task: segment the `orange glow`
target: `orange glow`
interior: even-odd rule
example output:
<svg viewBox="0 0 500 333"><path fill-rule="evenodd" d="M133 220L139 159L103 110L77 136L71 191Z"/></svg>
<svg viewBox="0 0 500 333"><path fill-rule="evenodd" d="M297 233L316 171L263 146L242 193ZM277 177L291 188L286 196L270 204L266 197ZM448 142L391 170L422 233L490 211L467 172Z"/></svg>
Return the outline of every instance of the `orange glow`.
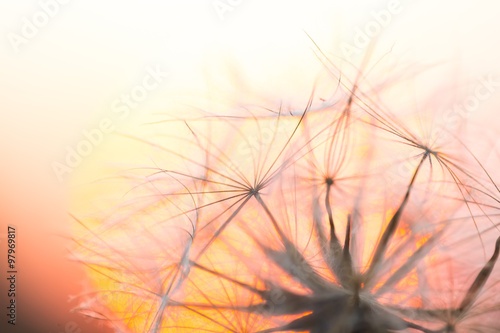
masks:
<svg viewBox="0 0 500 333"><path fill-rule="evenodd" d="M294 18L313 9L291 5L290 15L281 15L280 6L270 5L276 17L268 12L258 12L270 20L255 26L256 7L249 6L227 25L232 28L221 32L218 26L199 31L191 24L185 33L191 38L208 40L216 46L202 59L204 48L194 42L173 55L173 64L191 70L173 75L174 86L160 90L144 109L152 110L134 116L75 172L73 182L87 184L76 197L72 209L83 221L74 230L77 259L87 264L88 275L98 293L82 296L81 312L109 320L112 326L125 332L195 332L201 328L215 332L253 332L285 326L302 317L313 318L317 307L342 307L337 316L350 322L350 305L356 304L427 309L426 299L432 296L434 285L428 281L440 278L434 270L444 256L439 250L443 246L464 251L464 245L453 241L464 239L474 244L475 226L489 238L487 252L492 250L491 222L486 215L497 207L495 185L476 161L486 159L487 152L480 151L477 158L463 153L454 137L443 138L441 132L452 131L471 148L478 132L450 126L443 118L456 101L452 98L437 101L429 87L459 92L447 79L457 68L442 67L427 69L428 64L406 57L410 46L403 51L394 46L398 29L406 24L394 16L394 26L363 49L363 55L348 60L339 52L345 33L362 25L343 30L315 26L314 15L303 22L312 32L298 39ZM443 229L443 245L430 242ZM405 31L411 37L421 30L414 28ZM435 52L442 56L447 50L444 44ZM420 42L420 49L432 45L432 41ZM188 67L187 53L196 66ZM284 27L270 33L270 25ZM350 4L337 5L350 11ZM499 163L493 157L488 167ZM411 321L405 312L397 314ZM494 124L488 129L495 134Z"/></svg>

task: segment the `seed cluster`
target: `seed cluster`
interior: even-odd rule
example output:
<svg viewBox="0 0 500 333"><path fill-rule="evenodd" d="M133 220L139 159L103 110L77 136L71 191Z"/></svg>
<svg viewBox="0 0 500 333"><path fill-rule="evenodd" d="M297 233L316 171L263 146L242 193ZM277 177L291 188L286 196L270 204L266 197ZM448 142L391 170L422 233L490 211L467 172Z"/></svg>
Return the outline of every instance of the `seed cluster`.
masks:
<svg viewBox="0 0 500 333"><path fill-rule="evenodd" d="M247 111L244 115L229 117L204 114L188 119L170 119L154 124L161 136L150 139L126 136L125 140L141 144L154 160L118 177L130 186L124 200L113 212L89 221L77 220L86 232L74 239L78 245L77 258L85 263L107 297L88 296L78 309L108 320L125 332L303 332L319 333L402 332L500 332L500 325L495 319L500 311L499 274L495 267L500 251L498 216L500 192L492 176L463 136L460 141L447 133L447 143L439 138L439 130L428 128L434 137L420 136L411 119L389 111L359 79L353 81L333 74L332 80L339 82L338 90L331 99L325 100L313 93L301 112L280 109ZM337 73L331 62L324 60L328 73ZM168 135L174 127L176 135Z"/></svg>

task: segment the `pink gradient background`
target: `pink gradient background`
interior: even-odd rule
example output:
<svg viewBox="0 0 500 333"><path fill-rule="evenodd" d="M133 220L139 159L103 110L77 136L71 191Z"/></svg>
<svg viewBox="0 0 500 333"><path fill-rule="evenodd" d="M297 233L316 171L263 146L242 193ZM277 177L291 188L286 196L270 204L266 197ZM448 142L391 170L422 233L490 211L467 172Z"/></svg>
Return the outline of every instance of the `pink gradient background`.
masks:
<svg viewBox="0 0 500 333"><path fill-rule="evenodd" d="M88 0L70 1L16 53L6 37L9 32L19 33L23 17L30 17L41 9L37 1L1 2L0 9L2 27L0 49L0 293L0 331L5 332L85 332L107 332L98 322L85 320L69 311L75 304L68 302L69 296L84 292L85 276L82 267L68 260L67 239L72 230L67 211L92 209L91 193L86 202L72 203L71 192L98 176L105 163L115 162L116 156L105 153L125 148L114 146L112 136L107 136L63 182L59 182L50 165L55 161L64 161L67 147L75 147L83 137L81 131L95 129L103 118L110 117L122 132L141 123L151 112L164 112L181 103L202 103L206 99L224 103L228 109L240 103L259 103L268 99L298 101L309 95L319 67L304 30L322 46L330 47L352 35L353 22L363 22L371 10L384 8L384 1L313 1L301 4L282 0L271 3L261 0L243 1L222 22L214 11L211 1L186 1L176 0L151 3ZM479 75L499 72L500 44L498 40L500 3L485 0L479 4L462 4L452 1L420 1L416 4L400 1L406 8L398 15L380 38L381 47L374 52L373 57L380 57L394 45L394 55L420 64L456 62L456 80L439 77L440 82L468 82ZM156 65L169 70L170 76L125 120L118 120L111 111L113 101L139 83L144 76L146 67ZM5 273L6 231L9 223L17 227L18 325L14 328L6 325L5 315L6 297ZM499 100L500 92L487 101L485 110L474 115L472 121L498 127L494 106ZM290 73L289 66L303 60L303 66ZM70 322L76 322L79 328L71 330L71 326ZM421 90L416 95L429 93ZM353 63L362 61L358 56ZM426 78L430 83L436 78Z"/></svg>

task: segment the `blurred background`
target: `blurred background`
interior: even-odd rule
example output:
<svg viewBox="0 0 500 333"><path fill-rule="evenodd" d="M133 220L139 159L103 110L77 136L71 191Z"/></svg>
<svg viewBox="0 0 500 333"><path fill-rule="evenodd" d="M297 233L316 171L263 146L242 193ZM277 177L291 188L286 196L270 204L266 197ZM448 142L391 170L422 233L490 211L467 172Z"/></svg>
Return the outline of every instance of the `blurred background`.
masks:
<svg viewBox="0 0 500 333"><path fill-rule="evenodd" d="M215 113L227 113L242 105L284 105L294 108L303 108L322 69L313 41L346 70L363 67L384 75L393 67L402 64L437 69L424 72L411 88L415 95L413 109L421 107L416 100L436 94L435 86L448 87L446 100L451 104L483 78L490 76L491 95L467 119L479 125L487 124L491 134L483 140L489 148L496 145L498 122L491 121L499 100L500 64L499 22L500 6L497 1L470 2L466 1L328 1L200 0L132 1L60 0L14 1L0 0L0 254L1 332L46 333L108 332L107 328L97 320L89 320L70 312L75 305L70 298L88 290L83 266L68 260L73 221L67 212L92 210L92 192L74 202L72 193L97 177L105 166L130 152L115 140L114 134L139 127L157 112L183 118L186 105L207 109ZM17 326L7 325L4 313L7 305L7 225L15 225L17 232ZM370 59L369 66L364 62L367 53Z"/></svg>

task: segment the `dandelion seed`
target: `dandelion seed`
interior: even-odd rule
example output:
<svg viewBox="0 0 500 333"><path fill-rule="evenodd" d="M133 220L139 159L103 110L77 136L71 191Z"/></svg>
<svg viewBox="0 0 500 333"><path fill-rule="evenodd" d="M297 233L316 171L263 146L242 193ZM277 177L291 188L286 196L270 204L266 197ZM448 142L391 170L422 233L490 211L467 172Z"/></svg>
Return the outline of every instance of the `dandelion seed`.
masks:
<svg viewBox="0 0 500 333"><path fill-rule="evenodd" d="M494 270L500 251L497 219L500 206L500 193L491 175L464 142L455 143L462 148L458 154L447 147L437 147L409 126L405 118L400 119L373 98L364 87L366 78L360 74L352 81L344 77L336 77L343 97L335 103L312 110L314 94L304 104L302 113L254 110L237 117L216 116L205 113L194 119L170 119L157 122L149 126L176 129L176 135L168 138L169 145L162 144L162 138L147 139L125 134L123 139L138 143L155 158L150 164L135 168L122 178L130 187L122 204L110 214L85 222L75 217L85 232L74 240L77 245L76 258L87 266L101 286L110 286L111 298L82 302L79 309L89 314L91 309L101 318L107 318L122 330L134 332L309 332L313 333L410 332L498 332L500 326L491 320L479 321L483 314L496 315L500 310L498 293L484 291L498 289L498 276ZM450 269L453 282L450 292L440 286L441 272L456 265L464 269ZM318 48L327 72L339 73L331 60ZM476 270L478 254L490 252L494 253ZM389 184L385 180L402 168L410 172L397 173L399 180ZM403 151L410 158L394 158L394 151ZM465 256L466 252L473 252L475 262Z"/></svg>

